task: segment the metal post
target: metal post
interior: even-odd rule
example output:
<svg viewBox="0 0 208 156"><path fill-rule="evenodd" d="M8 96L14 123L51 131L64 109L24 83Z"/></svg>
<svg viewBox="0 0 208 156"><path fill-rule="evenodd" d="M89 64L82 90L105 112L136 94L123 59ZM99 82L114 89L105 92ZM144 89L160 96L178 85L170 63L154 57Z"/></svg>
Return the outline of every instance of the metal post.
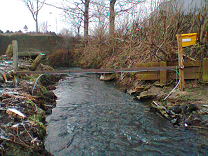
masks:
<svg viewBox="0 0 208 156"><path fill-rule="evenodd" d="M13 58L14 72L18 71L18 42L15 40L12 41L13 51ZM19 76L20 75L16 74L14 76L14 83L15 87L17 87L19 83Z"/></svg>

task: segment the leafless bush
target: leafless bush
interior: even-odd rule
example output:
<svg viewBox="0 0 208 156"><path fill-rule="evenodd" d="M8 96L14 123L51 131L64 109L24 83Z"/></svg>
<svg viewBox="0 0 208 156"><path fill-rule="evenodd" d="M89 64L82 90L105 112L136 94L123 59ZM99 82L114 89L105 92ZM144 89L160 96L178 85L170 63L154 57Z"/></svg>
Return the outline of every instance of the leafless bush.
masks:
<svg viewBox="0 0 208 156"><path fill-rule="evenodd" d="M169 6L169 9L165 9L162 5L156 9L147 17L132 21L127 19L127 22L120 23L114 35L115 37L113 43L109 35L106 34L106 27L99 28L95 30L93 36L89 37L88 43L76 43L74 52L76 56L77 63L85 67L119 68L123 67L124 68L135 67L135 63L140 63L154 61L160 61L177 60L177 44L176 35L184 33L198 33L198 41L197 45L192 46L185 48L185 57L193 59L200 59L203 57L207 57L207 36L208 28L207 30L208 17L207 6L192 10L189 12L184 12L179 6L175 5Z"/></svg>

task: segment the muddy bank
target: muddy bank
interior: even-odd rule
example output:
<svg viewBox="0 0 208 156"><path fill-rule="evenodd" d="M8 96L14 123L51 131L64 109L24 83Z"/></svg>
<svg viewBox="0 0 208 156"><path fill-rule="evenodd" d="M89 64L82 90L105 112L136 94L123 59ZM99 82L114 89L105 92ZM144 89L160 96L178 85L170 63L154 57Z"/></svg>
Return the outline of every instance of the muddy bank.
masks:
<svg viewBox="0 0 208 156"><path fill-rule="evenodd" d="M51 91L55 88L54 84L61 78L60 76L46 75L41 76L39 75L20 75L20 81L18 87L14 87L13 78L14 77L12 60L7 60L2 56L0 63L2 71L0 77L1 77L0 90L0 98L1 102L0 109L0 116L1 120L0 129L0 143L1 141L0 150L0 155L52 155L45 150L44 144L44 140L46 133L46 120L45 122L46 115L50 114L52 110L56 105L56 95ZM19 67L23 70L29 70L31 62L30 60L19 60ZM36 70L53 70L51 67L41 64L40 64Z"/></svg>
<svg viewBox="0 0 208 156"><path fill-rule="evenodd" d="M208 84L200 82L196 80L192 80L186 81L185 86L185 91L180 91L177 85L178 81L172 81L166 85L159 85L159 82L151 81L143 81L137 80L134 76L127 73L125 78L120 75L115 76L115 82L120 85L123 91L128 94L131 94L135 100L145 101L149 101L149 106L154 112L170 121L174 125L183 126L187 128L199 128L208 129Z"/></svg>

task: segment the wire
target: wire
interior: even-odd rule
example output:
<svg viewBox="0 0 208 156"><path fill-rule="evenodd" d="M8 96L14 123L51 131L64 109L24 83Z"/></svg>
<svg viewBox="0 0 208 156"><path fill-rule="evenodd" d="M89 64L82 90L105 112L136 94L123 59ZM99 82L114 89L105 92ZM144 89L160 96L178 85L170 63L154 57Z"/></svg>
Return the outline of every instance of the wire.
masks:
<svg viewBox="0 0 208 156"><path fill-rule="evenodd" d="M180 74L177 70L173 70L179 75L179 80L175 87L174 87L164 99L165 100L170 96L173 91L177 88L179 84L181 79L180 78Z"/></svg>
<svg viewBox="0 0 208 156"><path fill-rule="evenodd" d="M40 77L44 75L45 74L41 74L36 80L35 84L34 84L32 92L32 97L33 95L33 94L35 87L36 86L38 81Z"/></svg>

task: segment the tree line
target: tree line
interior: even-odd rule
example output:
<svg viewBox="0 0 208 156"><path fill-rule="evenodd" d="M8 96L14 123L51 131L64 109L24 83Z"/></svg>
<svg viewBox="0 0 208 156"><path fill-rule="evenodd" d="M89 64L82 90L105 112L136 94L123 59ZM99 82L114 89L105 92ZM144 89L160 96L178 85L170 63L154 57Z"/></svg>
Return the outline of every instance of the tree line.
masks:
<svg viewBox="0 0 208 156"><path fill-rule="evenodd" d="M105 26L106 28L106 23L108 23L108 31L111 38L115 37L114 36L115 28L115 20L116 16L121 15L126 13L134 15L138 12L137 8L139 4L144 2L147 0L62 0L61 2L61 6L53 5L55 4L50 4L50 1L44 0L21 0L26 6L32 15L32 17L34 20L36 24L36 33L40 32L39 31L39 27L38 18L40 10L42 9L44 5L46 5L60 9L62 9L65 17L67 18L65 19L70 19L70 22L75 29L76 27L76 31L77 35L80 35L80 30L83 26L84 30L84 39L87 40L89 35L89 23L93 21L97 23L97 27L101 27Z"/></svg>

